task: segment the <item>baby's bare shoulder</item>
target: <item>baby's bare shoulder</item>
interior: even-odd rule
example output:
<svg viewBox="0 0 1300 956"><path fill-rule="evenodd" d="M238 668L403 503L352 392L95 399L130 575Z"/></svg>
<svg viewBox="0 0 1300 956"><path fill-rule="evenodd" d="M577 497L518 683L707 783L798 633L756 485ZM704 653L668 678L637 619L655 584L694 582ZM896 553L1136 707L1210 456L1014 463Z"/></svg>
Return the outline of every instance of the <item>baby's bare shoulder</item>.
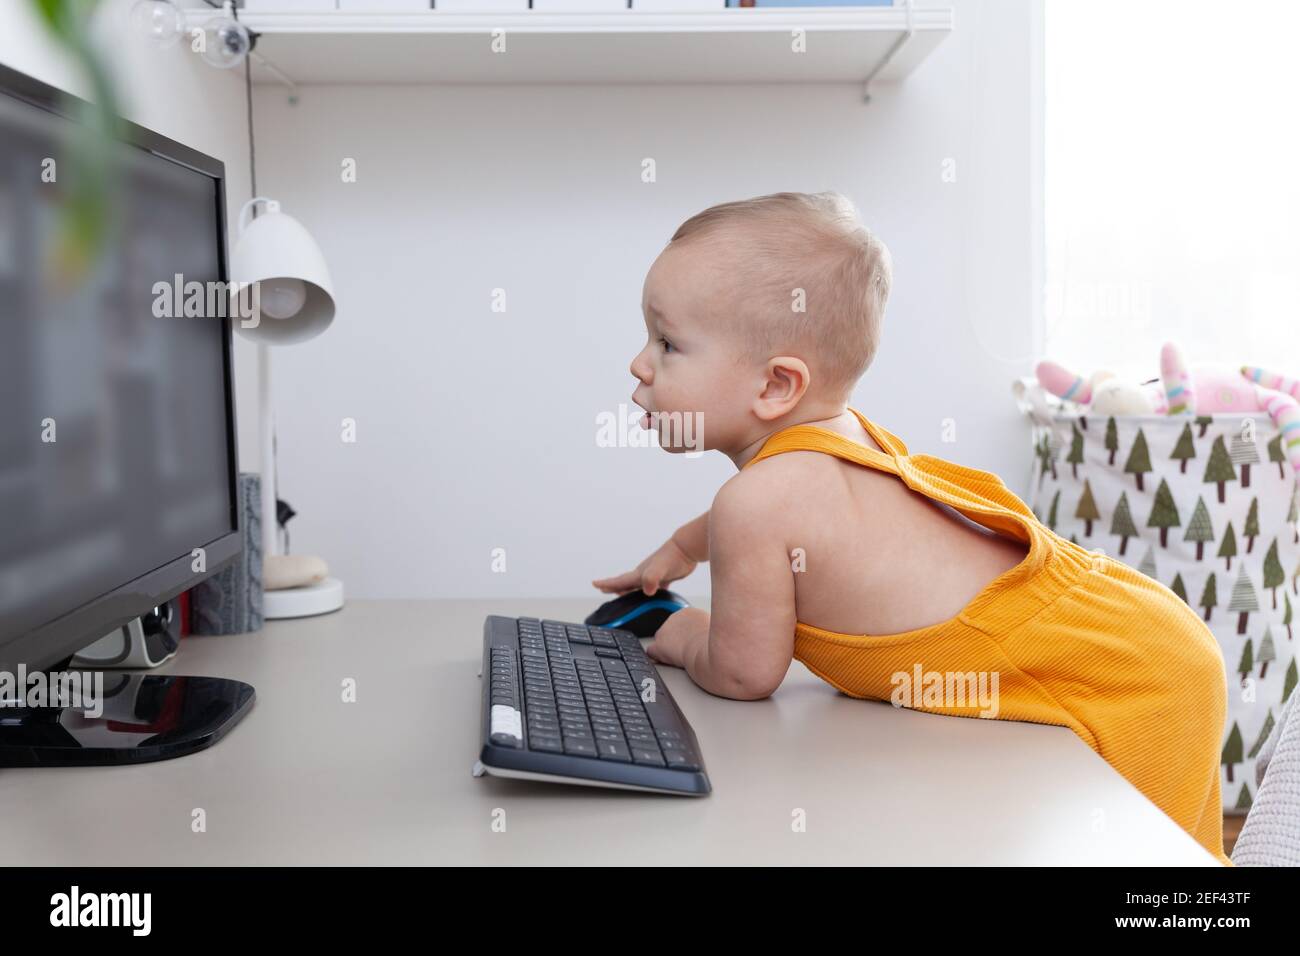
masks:
<svg viewBox="0 0 1300 956"><path fill-rule="evenodd" d="M749 465L721 485L714 502L734 506L744 505L753 508L777 508L806 493L826 463L827 456L816 452L792 451L769 457Z"/></svg>
<svg viewBox="0 0 1300 956"><path fill-rule="evenodd" d="M725 532L733 525L750 525L749 534L781 537L791 530L803 530L809 520L819 514L833 514L842 507L841 496L847 493L843 470L845 463L831 456L811 451L791 451L767 458L748 466L724 483L716 494L711 511L711 525Z"/></svg>
<svg viewBox="0 0 1300 956"><path fill-rule="evenodd" d="M825 500L825 495L847 487L851 478L866 479L869 483L889 487L898 481L892 476L822 452L795 450L766 458L743 469L721 487L719 494L726 491L738 498L773 503L778 507Z"/></svg>

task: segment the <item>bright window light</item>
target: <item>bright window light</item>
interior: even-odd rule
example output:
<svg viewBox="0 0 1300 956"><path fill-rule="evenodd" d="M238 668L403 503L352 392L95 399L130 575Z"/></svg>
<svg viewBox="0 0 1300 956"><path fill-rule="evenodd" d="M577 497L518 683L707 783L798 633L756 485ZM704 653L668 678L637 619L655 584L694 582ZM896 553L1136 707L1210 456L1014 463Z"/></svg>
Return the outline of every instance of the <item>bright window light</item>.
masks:
<svg viewBox="0 0 1300 956"><path fill-rule="evenodd" d="M1179 342L1189 363L1257 364L1300 377L1300 55L1300 4L1288 0L1236 3L1170 0L1052 0L1045 5L1045 351L1048 356L1084 374L1101 367L1142 379L1158 376L1159 348L1166 339Z"/></svg>

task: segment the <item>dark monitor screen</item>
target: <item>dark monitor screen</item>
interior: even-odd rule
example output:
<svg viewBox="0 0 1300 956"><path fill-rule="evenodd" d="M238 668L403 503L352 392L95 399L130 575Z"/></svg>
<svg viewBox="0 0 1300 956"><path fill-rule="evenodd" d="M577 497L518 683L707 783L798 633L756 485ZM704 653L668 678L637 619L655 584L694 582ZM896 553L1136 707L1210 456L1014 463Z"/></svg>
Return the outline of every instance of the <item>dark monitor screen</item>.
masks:
<svg viewBox="0 0 1300 956"><path fill-rule="evenodd" d="M222 164L133 126L128 142L101 142L107 165L106 230L89 259L68 256L68 216L77 181L75 114L42 100L54 92L10 70L0 74L0 660L45 666L216 571L238 538L228 322L185 307L187 289L214 288L226 278Z"/></svg>

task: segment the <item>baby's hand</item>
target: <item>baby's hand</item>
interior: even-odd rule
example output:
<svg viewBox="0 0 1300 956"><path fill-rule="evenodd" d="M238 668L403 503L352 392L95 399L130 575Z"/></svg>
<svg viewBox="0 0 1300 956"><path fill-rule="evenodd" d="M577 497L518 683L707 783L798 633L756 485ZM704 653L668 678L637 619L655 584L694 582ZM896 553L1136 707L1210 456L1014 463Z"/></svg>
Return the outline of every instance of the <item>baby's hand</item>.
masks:
<svg viewBox="0 0 1300 956"><path fill-rule="evenodd" d="M655 633L654 638L645 648L646 654L657 663L684 668L686 653L692 642L699 639L707 640L710 616L708 611L698 608L683 608L669 615Z"/></svg>
<svg viewBox="0 0 1300 956"><path fill-rule="evenodd" d="M595 587L604 592L623 593L641 588L646 595L651 595L661 586L689 575L698 565L670 538L666 543L638 565L636 569L609 578L597 579L592 582Z"/></svg>

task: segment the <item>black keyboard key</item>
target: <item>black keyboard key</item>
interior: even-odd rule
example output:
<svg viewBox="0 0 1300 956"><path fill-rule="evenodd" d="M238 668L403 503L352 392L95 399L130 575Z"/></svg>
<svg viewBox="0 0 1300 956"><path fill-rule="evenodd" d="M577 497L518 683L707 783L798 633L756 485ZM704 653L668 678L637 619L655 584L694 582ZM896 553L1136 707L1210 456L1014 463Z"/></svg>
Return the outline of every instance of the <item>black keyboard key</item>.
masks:
<svg viewBox="0 0 1300 956"><path fill-rule="evenodd" d="M562 753L564 749L562 741L559 736L539 736L535 734L530 730L529 743L529 749L547 752Z"/></svg>
<svg viewBox="0 0 1300 956"><path fill-rule="evenodd" d="M665 761L656 748L652 750L637 746L633 744L631 751L632 758L635 763L645 765L650 765L662 767L665 766Z"/></svg>
<svg viewBox="0 0 1300 956"><path fill-rule="evenodd" d="M594 742L589 739L570 738L566 736L563 743L564 753L576 756L597 756L597 751Z"/></svg>
<svg viewBox="0 0 1300 956"><path fill-rule="evenodd" d="M600 758L622 762L632 762L632 756L627 745L620 740L598 740L598 753Z"/></svg>
<svg viewBox="0 0 1300 956"><path fill-rule="evenodd" d="M681 751L665 751L664 755L668 768L690 771L699 771L701 767L694 755L690 753Z"/></svg>

